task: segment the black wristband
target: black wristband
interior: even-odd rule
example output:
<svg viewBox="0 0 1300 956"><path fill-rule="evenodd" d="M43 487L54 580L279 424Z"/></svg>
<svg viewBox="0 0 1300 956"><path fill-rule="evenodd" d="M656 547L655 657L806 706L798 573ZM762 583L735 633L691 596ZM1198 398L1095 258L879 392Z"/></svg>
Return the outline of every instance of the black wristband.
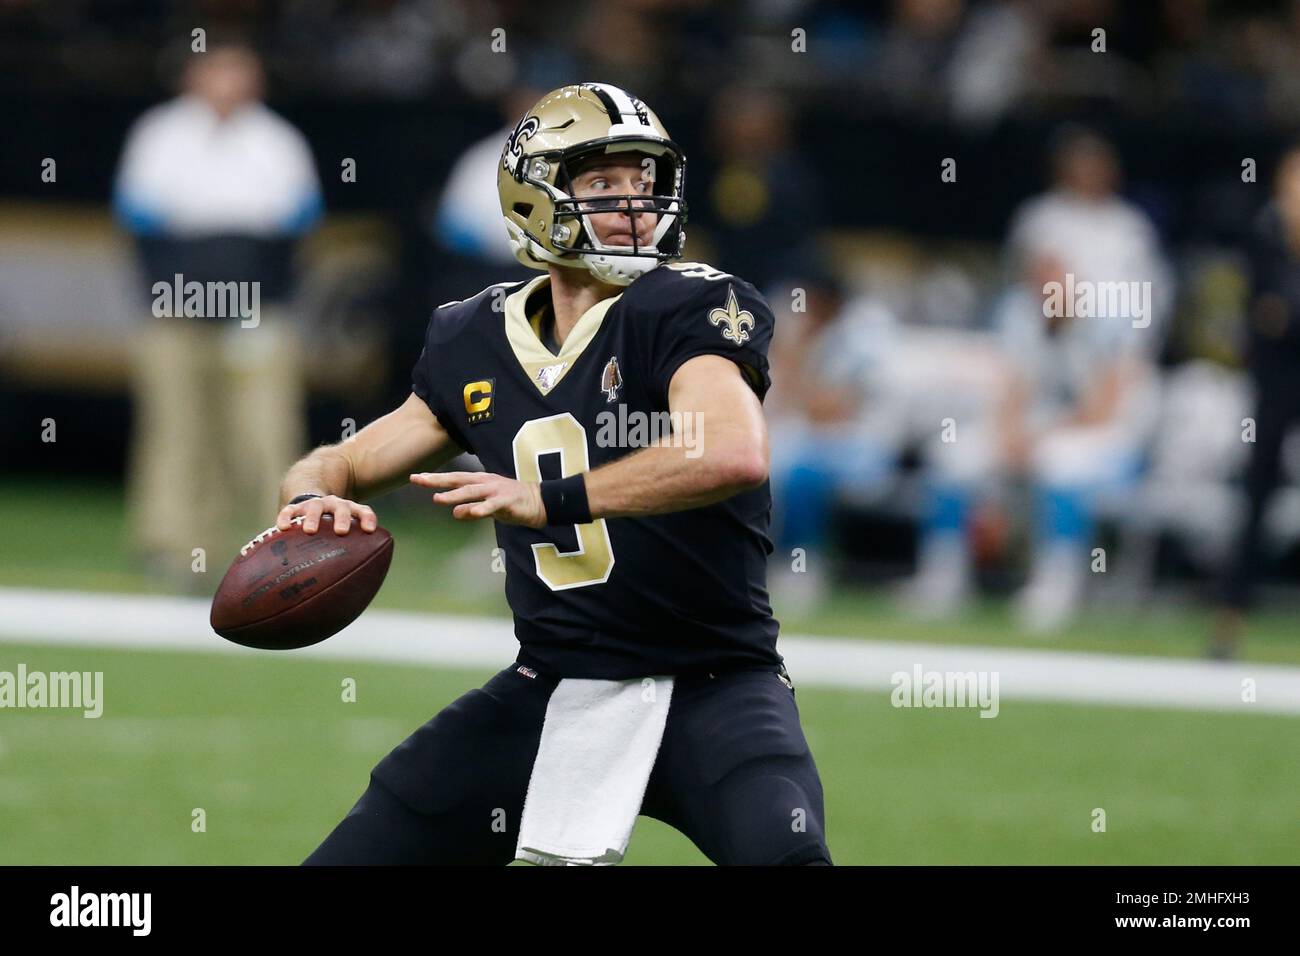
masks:
<svg viewBox="0 0 1300 956"><path fill-rule="evenodd" d="M585 484L585 475L581 473L566 478L541 481L540 486L540 493L547 517L547 524L553 526L563 526L588 523L592 521Z"/></svg>
<svg viewBox="0 0 1300 956"><path fill-rule="evenodd" d="M310 499L323 497L321 495L313 493L306 493L295 497L286 503L289 505L295 505Z"/></svg>

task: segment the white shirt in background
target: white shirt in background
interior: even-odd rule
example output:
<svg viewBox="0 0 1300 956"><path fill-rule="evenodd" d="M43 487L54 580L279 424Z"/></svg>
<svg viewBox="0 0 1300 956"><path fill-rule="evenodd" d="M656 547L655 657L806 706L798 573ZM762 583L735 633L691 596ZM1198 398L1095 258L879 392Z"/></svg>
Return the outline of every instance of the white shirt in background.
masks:
<svg viewBox="0 0 1300 956"><path fill-rule="evenodd" d="M271 237L300 233L320 216L321 205L320 186L311 152L303 135L287 121L262 104L249 104L223 119L203 101L193 96L182 96L149 110L137 120L129 133L116 181L114 204L128 228L138 232L160 232L176 238L198 238L206 235L229 234Z"/></svg>

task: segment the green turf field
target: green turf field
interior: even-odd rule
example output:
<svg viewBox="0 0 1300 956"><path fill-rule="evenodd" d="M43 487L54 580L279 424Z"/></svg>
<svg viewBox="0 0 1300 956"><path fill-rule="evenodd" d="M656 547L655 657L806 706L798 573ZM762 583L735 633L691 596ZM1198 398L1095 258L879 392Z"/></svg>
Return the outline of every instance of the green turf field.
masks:
<svg viewBox="0 0 1300 956"><path fill-rule="evenodd" d="M325 662L271 655L241 656L143 652L0 644L0 669L103 670L105 716L89 720L71 712L4 711L0 722L0 864L298 863L361 794L370 767L425 719L490 673ZM1300 766L1295 718L1130 710L1004 701L998 718L981 720L973 710L897 710L883 691L870 694L802 687L797 701L825 786L830 844L837 863L948 864L1243 864L1300 862ZM707 862L682 835L643 817L633 837L628 864L690 864ZM340 689L345 676L357 680L357 702L342 703ZM1091 813L1098 806L1107 813L1107 833L1091 832ZM191 812L205 810L207 832L191 833Z"/></svg>
<svg viewBox="0 0 1300 956"><path fill-rule="evenodd" d="M1166 656L1201 656L1209 626L1209 615L1203 608L1172 605L1093 609L1066 632L1047 640L1019 633L1004 602L985 600L959 618L940 624L919 623L900 613L879 589L841 588L818 612L799 618L775 609L785 631L840 636L992 646L1018 646ZM121 548L127 532L120 486L105 484L0 481L0 522L16 537L17 545L0 551L0 585L140 592L159 590ZM503 577L490 573L492 540L487 528L456 522L414 490L391 495L374 503L382 523L393 532L396 544L393 565L374 607L431 612L509 614L502 591ZM1292 607L1262 611L1251 620L1243 656L1250 660L1300 664L1300 611ZM195 580L194 593L212 594L228 561L212 555L207 574Z"/></svg>
<svg viewBox="0 0 1300 956"><path fill-rule="evenodd" d="M284 655L205 655L0 643L0 669L104 671L106 714L95 721L70 712L0 710L0 864L298 863L328 832L363 790L369 769L405 736L462 692L487 680L488 672L331 662ZM893 709L886 691L872 693L800 686L797 702L825 785L830 846L839 863L961 864L965 863L1300 864L1300 722L1296 718L1004 701L997 719L980 719L973 709ZM113 485L0 483L0 516L19 545L0 551L0 585L144 592L158 589L120 549L126 529L119 489ZM989 600L950 625L922 625L899 615L879 592L847 589L807 619L782 619L787 630L840 636L1165 655L1199 655L1208 619L1203 611L1177 607L1093 613L1052 643L1019 635L1002 604ZM410 494L378 501L381 519L397 538L396 560L375 606L405 610L505 614L499 576L489 573L491 541ZM695 864L707 862L684 837L656 821L639 821L628 863ZM1300 664L1295 614L1279 609L1254 620L1248 658ZM210 594L226 562L216 556L194 592ZM343 703L340 691L345 676L358 681L358 702ZM207 832L191 833L191 811L206 811ZM1107 832L1092 832L1093 808L1107 812Z"/></svg>

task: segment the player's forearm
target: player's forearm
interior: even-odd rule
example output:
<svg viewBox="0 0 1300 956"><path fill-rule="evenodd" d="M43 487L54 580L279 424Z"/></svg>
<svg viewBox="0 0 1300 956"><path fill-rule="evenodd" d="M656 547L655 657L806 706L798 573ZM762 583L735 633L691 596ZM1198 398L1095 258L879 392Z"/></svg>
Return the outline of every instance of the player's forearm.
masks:
<svg viewBox="0 0 1300 956"><path fill-rule="evenodd" d="M738 428L710 431L710 443L699 457L687 457L688 448L656 444L588 472L585 479L589 508L593 518L661 514L701 507L724 500L742 491L761 485L767 476L768 458L764 435L754 436Z"/></svg>
<svg viewBox="0 0 1300 956"><path fill-rule="evenodd" d="M335 446L323 446L314 450L290 468L282 482L280 490L280 503L282 507L291 499L302 494L336 495L350 499L354 493L351 460Z"/></svg>

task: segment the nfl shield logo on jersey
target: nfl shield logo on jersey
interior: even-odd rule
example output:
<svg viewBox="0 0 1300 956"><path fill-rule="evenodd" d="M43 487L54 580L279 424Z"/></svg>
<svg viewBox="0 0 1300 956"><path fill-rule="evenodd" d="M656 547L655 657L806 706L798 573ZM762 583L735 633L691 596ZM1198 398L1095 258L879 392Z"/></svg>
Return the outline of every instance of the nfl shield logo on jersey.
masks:
<svg viewBox="0 0 1300 956"><path fill-rule="evenodd" d="M553 388L568 365L568 361L543 367L537 372L537 380L543 391L548 392Z"/></svg>

